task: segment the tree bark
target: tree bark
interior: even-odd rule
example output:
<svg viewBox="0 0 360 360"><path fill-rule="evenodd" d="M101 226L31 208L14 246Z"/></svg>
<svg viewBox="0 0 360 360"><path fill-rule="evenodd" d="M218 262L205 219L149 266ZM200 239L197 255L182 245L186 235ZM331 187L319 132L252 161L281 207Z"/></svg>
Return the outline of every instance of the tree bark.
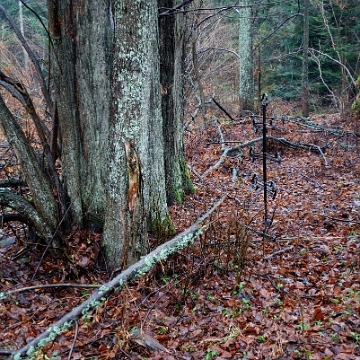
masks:
<svg viewBox="0 0 360 360"><path fill-rule="evenodd" d="M165 165L166 187L167 201L169 205L175 202L182 202L187 194L193 193L194 189L186 166L185 157L183 135L184 101L183 86L184 88L185 33L186 17L182 12L160 17L159 22L160 52L160 79L161 89L164 145L166 150L164 154ZM174 0L158 0L158 7L170 9L182 2Z"/></svg>
<svg viewBox="0 0 360 360"><path fill-rule="evenodd" d="M242 7L238 10L239 18L239 53L240 57L239 80L239 84L240 110L248 110L252 111L254 108L254 70L253 47L252 15L252 10L250 6L250 0L240 0L239 5Z"/></svg>
<svg viewBox="0 0 360 360"><path fill-rule="evenodd" d="M49 31L54 47L53 75L55 86L56 109L60 132L62 171L62 183L66 199L61 201L62 209L58 212L56 199L58 191L37 161L21 130L4 104L0 102L0 124L17 156L34 199L36 213L4 195L2 202L12 202L19 209L32 215L34 224L40 224L37 213L49 230L41 230L43 236L48 238L62 225L61 231L70 230L63 225L62 214L71 212L70 224L79 228L103 231L103 244L109 268L113 270L127 267L135 262L148 251L147 232L152 229L170 230L172 226L167 207L166 192L173 199L183 199L184 194L193 190L185 162L182 132L183 108L182 100L184 43L182 30L184 14L178 18L172 17L170 38L163 43L171 44L171 51L163 62L172 61L169 68L163 68L168 76L163 80L170 92L168 100L163 102L164 115L169 114L166 125L163 125L160 80L159 45L157 0L78 0L48 0ZM49 154L48 137L42 140L45 154ZM165 157L164 145L170 150Z"/></svg>
<svg viewBox="0 0 360 360"><path fill-rule="evenodd" d="M84 0L75 2L68 0L49 0L51 19L50 27L53 32L58 66L55 80L62 144L62 157L63 177L71 206L71 212L73 224L83 227L100 229L104 226L105 206L106 202L105 195L104 180L106 176L105 155L107 143L111 93L110 83L112 55L112 33L110 0ZM59 33L59 23L61 32Z"/></svg>
<svg viewBox="0 0 360 360"><path fill-rule="evenodd" d="M161 110L157 14L157 0L116 0L114 4L115 47L114 52L112 116L109 127L110 145L108 160L107 208L103 242L110 269L124 268L134 263L147 252L147 229L160 225L167 226L169 219L166 202L164 156L163 125Z"/></svg>
<svg viewBox="0 0 360 360"><path fill-rule="evenodd" d="M308 79L308 68L309 62L308 58L309 36L309 0L304 0L304 15L303 46L303 52L302 75L302 117L309 117L309 102Z"/></svg>
<svg viewBox="0 0 360 360"><path fill-rule="evenodd" d="M32 213L28 209L22 202L18 202L11 198L14 208L32 221L34 225L37 224L36 229L39 235L43 236L45 240L50 241L58 223L58 209L49 183L49 179L45 176L41 167L35 155L33 148L28 143L22 130L0 96L0 128L7 139L10 145L13 149L26 179L30 191L33 197L35 207L37 211ZM10 199L4 192L0 198L0 203L9 203ZM43 225L38 219L39 215L42 219ZM30 216L31 213L35 216Z"/></svg>

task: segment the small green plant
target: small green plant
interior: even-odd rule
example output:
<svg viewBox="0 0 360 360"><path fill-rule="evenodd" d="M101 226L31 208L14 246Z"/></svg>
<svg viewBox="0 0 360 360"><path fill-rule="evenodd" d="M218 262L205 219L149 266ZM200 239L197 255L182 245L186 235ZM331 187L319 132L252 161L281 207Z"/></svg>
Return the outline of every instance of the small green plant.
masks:
<svg viewBox="0 0 360 360"><path fill-rule="evenodd" d="M332 248L333 248L333 250L339 253L341 253L343 250L343 245L341 244L338 245L334 244Z"/></svg>
<svg viewBox="0 0 360 360"><path fill-rule="evenodd" d="M282 301L278 299L275 299L273 300L275 304L281 307L283 306L283 302Z"/></svg>
<svg viewBox="0 0 360 360"><path fill-rule="evenodd" d="M315 323L316 326L322 326L323 324L324 323L320 320L316 320Z"/></svg>
<svg viewBox="0 0 360 360"><path fill-rule="evenodd" d="M183 345L182 348L187 352L193 352L197 349L193 346L187 345Z"/></svg>
<svg viewBox="0 0 360 360"><path fill-rule="evenodd" d="M168 333L168 329L165 327L160 327L157 331L156 333L159 335L163 335Z"/></svg>
<svg viewBox="0 0 360 360"><path fill-rule="evenodd" d="M356 342L360 342L360 334L354 332L350 332L350 334L354 339Z"/></svg>
<svg viewBox="0 0 360 360"><path fill-rule="evenodd" d="M245 288L245 283L244 282L240 282L237 286L239 292L243 291Z"/></svg>
<svg viewBox="0 0 360 360"><path fill-rule="evenodd" d="M206 353L205 360L209 360L214 358L219 354L216 351L209 348L208 348Z"/></svg>
<svg viewBox="0 0 360 360"><path fill-rule="evenodd" d="M266 306L263 310L263 314L265 315L269 313L269 311L267 307Z"/></svg>
<svg viewBox="0 0 360 360"><path fill-rule="evenodd" d="M242 299L242 301L241 301L244 306L245 304L245 308L248 309L250 308L250 300L248 299L244 299L246 298Z"/></svg>
<svg viewBox="0 0 360 360"><path fill-rule="evenodd" d="M88 325L90 323L91 319L92 318L87 315L84 315L83 318L83 323L84 325Z"/></svg>
<svg viewBox="0 0 360 360"><path fill-rule="evenodd" d="M260 342L266 342L266 338L262 335L261 335L257 337L257 340Z"/></svg>
<svg viewBox="0 0 360 360"><path fill-rule="evenodd" d="M348 290L349 294L349 295L353 296L355 294L355 290L351 288Z"/></svg>
<svg viewBox="0 0 360 360"><path fill-rule="evenodd" d="M331 334L331 338L336 341L340 340L339 339L339 338L338 334Z"/></svg>
<svg viewBox="0 0 360 360"><path fill-rule="evenodd" d="M307 251L307 249L303 248L299 251L299 255L304 255Z"/></svg>
<svg viewBox="0 0 360 360"><path fill-rule="evenodd" d="M310 324L306 323L299 323L301 324L297 325L297 328L301 330L306 330L310 328Z"/></svg>
<svg viewBox="0 0 360 360"><path fill-rule="evenodd" d="M298 356L301 356L301 352L297 349L296 348L293 352Z"/></svg>
<svg viewBox="0 0 360 360"><path fill-rule="evenodd" d="M199 298L200 294L195 292L194 294L193 292L192 300L194 301Z"/></svg>

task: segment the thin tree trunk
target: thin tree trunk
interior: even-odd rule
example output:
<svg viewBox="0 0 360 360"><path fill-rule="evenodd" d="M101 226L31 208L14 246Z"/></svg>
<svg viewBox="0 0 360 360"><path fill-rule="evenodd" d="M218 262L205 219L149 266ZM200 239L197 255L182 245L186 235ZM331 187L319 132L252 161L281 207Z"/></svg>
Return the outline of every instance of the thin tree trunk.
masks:
<svg viewBox="0 0 360 360"><path fill-rule="evenodd" d="M239 17L239 54L240 58L239 79L239 84L240 110L248 110L252 111L254 108L254 70L253 47L252 15L252 11L249 0L240 0L239 5L242 6L238 11Z"/></svg>
<svg viewBox="0 0 360 360"><path fill-rule="evenodd" d="M25 38L24 29L23 9L23 5L21 1L19 0L19 23L20 31L23 37ZM24 69L26 71L28 71L29 65L28 67L29 61L28 55L25 49L23 47L23 51Z"/></svg>
<svg viewBox="0 0 360 360"><path fill-rule="evenodd" d="M185 194L193 193L194 189L186 167L183 136L184 100L183 88L184 86L184 55L186 16L182 13L175 13L175 14L164 16L159 19L160 53L160 77L162 101L163 132L166 151L164 155L165 163L167 203L182 202L185 198ZM172 8L181 2L172 0L158 0L158 8Z"/></svg>
<svg viewBox="0 0 360 360"><path fill-rule="evenodd" d="M309 103L308 80L308 57L309 35L309 0L304 0L304 19L303 42L303 53L302 76L302 117L309 117Z"/></svg>

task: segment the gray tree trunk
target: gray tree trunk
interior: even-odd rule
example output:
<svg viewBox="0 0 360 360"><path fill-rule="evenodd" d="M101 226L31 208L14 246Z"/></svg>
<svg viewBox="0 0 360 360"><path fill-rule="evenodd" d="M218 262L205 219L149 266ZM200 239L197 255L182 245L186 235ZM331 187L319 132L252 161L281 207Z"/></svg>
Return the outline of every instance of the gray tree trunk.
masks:
<svg viewBox="0 0 360 360"><path fill-rule="evenodd" d="M165 155L166 191L168 204L175 202L182 202L187 194L193 193L194 189L186 166L185 157L183 135L184 101L183 89L184 85L185 29L186 23L186 16L182 13L176 13L174 14L160 17L159 22L160 50L160 75L162 106L163 128L163 133L165 145ZM158 0L158 8L172 8L182 1L173 0Z"/></svg>
<svg viewBox="0 0 360 360"><path fill-rule="evenodd" d="M238 11L239 17L239 53L240 57L239 80L239 84L240 110L254 110L254 70L253 47L252 15L252 10L250 6L251 2L250 0L240 0L239 3L240 7Z"/></svg>
<svg viewBox="0 0 360 360"><path fill-rule="evenodd" d="M157 0L115 0L114 5L115 45L114 54L112 115L109 128L110 146L108 157L107 210L103 241L106 255L110 268L124 268L134 263L147 252L147 229L160 225L167 226L169 220L166 201L164 156L163 123L161 113L160 82L158 40Z"/></svg>
<svg viewBox="0 0 360 360"><path fill-rule="evenodd" d="M308 66L309 62L308 58L309 36L309 0L304 0L304 19L303 42L303 52L302 75L302 117L309 117L309 102L308 79Z"/></svg>
<svg viewBox="0 0 360 360"><path fill-rule="evenodd" d="M30 221L39 235L44 237L46 241L50 241L55 231L58 220L58 209L49 182L49 178L45 176L32 148L29 144L22 130L0 96L0 129L6 137L16 156L26 179L31 193L33 194L33 198L35 209L31 210L32 205L25 206L25 199L14 199L15 194L2 191L0 202L3 205L7 205L25 215Z"/></svg>
<svg viewBox="0 0 360 360"><path fill-rule="evenodd" d="M42 169L19 127L4 103L0 101L0 125L18 157L33 197L36 211L24 200L8 191L0 192L0 203L11 205L30 218L40 234L49 240L63 222L62 218L65 214L63 196L60 209L56 200L63 186L67 195L71 224L80 228L103 230L103 243L109 269L125 268L134 263L148 250L147 230L171 227L166 200L166 172L169 179L169 193L183 195L191 186L186 167L183 147L182 128L183 106L182 101L183 41L180 29L182 22L172 24L171 34L173 67L165 70L170 74L166 81L171 89L171 102L166 102L171 117L167 126L163 125L161 99L157 0L110 0L48 0L49 30L54 47L53 68L55 87L56 106L54 112L51 99L47 101L55 117L57 112L60 131L62 170L62 183L56 182ZM46 138L43 143L49 168L54 166ZM167 138L166 145L169 149L169 158L164 155L164 134ZM172 127L170 132L164 130Z"/></svg>
<svg viewBox="0 0 360 360"><path fill-rule="evenodd" d="M23 37L25 37L24 30L24 26L23 9L23 5L21 1L19 0L18 5L19 3L19 23L20 31ZM23 47L23 52L24 70L27 71L28 71L29 67L29 60L28 55L25 49Z"/></svg>
<svg viewBox="0 0 360 360"><path fill-rule="evenodd" d="M56 47L56 59L53 64L57 66L56 89L62 144L62 163L64 184L69 197L70 209L73 223L81 227L89 227L102 228L104 224L106 203L104 181L106 176L105 153L107 146L108 128L111 93L110 83L112 55L112 32L110 0L91 0L74 2L70 0L49 0L50 27Z"/></svg>

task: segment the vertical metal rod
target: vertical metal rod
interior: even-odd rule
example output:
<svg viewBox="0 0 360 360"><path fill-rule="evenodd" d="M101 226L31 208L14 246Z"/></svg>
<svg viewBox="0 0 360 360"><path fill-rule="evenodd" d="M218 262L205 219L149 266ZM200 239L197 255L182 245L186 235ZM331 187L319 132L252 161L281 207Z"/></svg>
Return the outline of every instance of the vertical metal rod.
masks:
<svg viewBox="0 0 360 360"><path fill-rule="evenodd" d="M263 185L264 197L264 234L266 233L268 225L268 220L267 199L267 168L266 164L267 154L267 138L266 117L266 109L268 102L267 95L264 93L261 100L263 120L263 181L264 187Z"/></svg>

